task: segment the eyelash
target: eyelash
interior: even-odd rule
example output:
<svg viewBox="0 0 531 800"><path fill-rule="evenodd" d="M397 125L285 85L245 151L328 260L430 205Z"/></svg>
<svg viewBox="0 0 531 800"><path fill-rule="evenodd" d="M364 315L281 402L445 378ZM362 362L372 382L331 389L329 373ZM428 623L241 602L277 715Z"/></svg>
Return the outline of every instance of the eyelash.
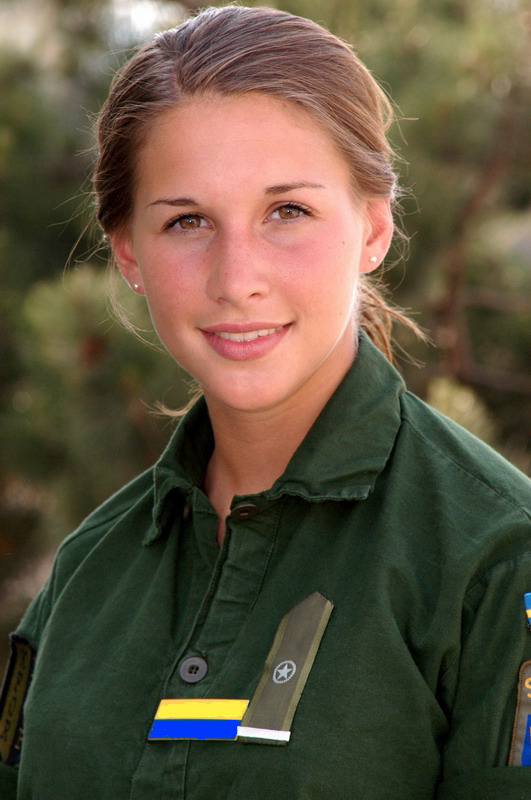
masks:
<svg viewBox="0 0 531 800"><path fill-rule="evenodd" d="M302 212L301 214L296 217L292 219L285 219L281 221L288 223L293 221L301 216L312 216L311 210L307 207L299 203L291 202L287 202L283 203L275 208L272 213L274 213L282 209L287 208L296 210Z"/></svg>
<svg viewBox="0 0 531 800"><path fill-rule="evenodd" d="M186 219L195 219L200 221L204 218L201 215L193 213L186 213L178 216L170 220L165 227L167 231L176 228L180 228L181 232L185 232L200 229L201 225L195 228L186 229L179 226L179 223Z"/></svg>
<svg viewBox="0 0 531 800"><path fill-rule="evenodd" d="M286 223L292 223L301 216L312 216L312 211L307 207L299 203L291 202L285 202L276 207L269 216L283 209L293 209L302 213L291 219L281 219L281 222ZM183 232L194 231L199 229L204 226L199 225L195 227L187 229L180 226L179 223L186 219L197 219L199 222L204 219L200 214L190 213L185 213L169 221L166 226L167 231L178 227Z"/></svg>

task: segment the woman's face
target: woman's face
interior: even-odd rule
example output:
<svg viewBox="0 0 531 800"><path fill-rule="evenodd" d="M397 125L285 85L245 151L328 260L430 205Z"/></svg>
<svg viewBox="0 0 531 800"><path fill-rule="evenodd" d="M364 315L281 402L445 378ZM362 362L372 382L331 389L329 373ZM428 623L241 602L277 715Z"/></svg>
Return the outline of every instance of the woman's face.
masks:
<svg viewBox="0 0 531 800"><path fill-rule="evenodd" d="M132 221L126 232L112 237L116 258L126 279L144 291L158 336L174 359L202 385L208 403L245 411L286 408L304 402L308 392L332 393L355 357L358 273L368 271L384 257L393 230L388 199L360 200L354 197L349 169L326 133L306 112L265 94L202 97L161 115L151 129L140 155Z"/></svg>

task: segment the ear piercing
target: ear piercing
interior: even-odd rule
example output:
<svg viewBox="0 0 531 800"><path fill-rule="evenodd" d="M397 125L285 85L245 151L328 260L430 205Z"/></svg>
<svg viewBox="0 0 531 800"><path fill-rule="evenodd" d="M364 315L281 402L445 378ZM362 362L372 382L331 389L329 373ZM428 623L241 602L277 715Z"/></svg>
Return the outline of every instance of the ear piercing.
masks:
<svg viewBox="0 0 531 800"><path fill-rule="evenodd" d="M374 255L370 256L369 259L368 259L370 263L376 263L378 259L377 260L377 256Z"/></svg>

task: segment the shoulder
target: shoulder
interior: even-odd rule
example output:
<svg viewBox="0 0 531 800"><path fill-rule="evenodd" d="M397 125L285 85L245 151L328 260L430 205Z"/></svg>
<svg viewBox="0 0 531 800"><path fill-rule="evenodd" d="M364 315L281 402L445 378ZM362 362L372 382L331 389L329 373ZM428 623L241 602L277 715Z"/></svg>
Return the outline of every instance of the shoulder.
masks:
<svg viewBox="0 0 531 800"><path fill-rule="evenodd" d="M56 600L70 580L85 561L122 520L130 514L131 519L128 531L132 541L137 541L143 536L153 517L153 469L151 468L137 477L109 498L83 521L76 530L64 539L57 552L50 577L43 588L29 606L17 629L16 633L36 647Z"/></svg>
<svg viewBox="0 0 531 800"><path fill-rule="evenodd" d="M495 451L456 423L433 409L411 393L405 392L401 398L401 409L402 423L398 445L401 450L404 469L422 475L424 489L431 484L441 492L449 492L464 510L467 502L485 503L483 507L476 505L475 511L487 514L492 507L521 515L529 521L531 517L531 481L521 472Z"/></svg>
<svg viewBox="0 0 531 800"><path fill-rule="evenodd" d="M131 538L136 539L145 533L146 525L150 524L153 514L153 468L150 468L131 481L110 497L84 520L75 531L65 538L58 549L55 564L56 571L72 572L99 543L125 516L134 513L130 530Z"/></svg>
<svg viewBox="0 0 531 800"><path fill-rule="evenodd" d="M414 566L415 574L427 589L429 599L436 598L437 614L450 611L457 619L464 606L473 611L489 596L493 614L509 604L508 613L520 608L521 598L531 585L531 481L491 448L454 422L430 407L412 394L405 392L401 397L401 424L392 455L382 479L379 502L385 506L386 518L396 527L400 540L394 545Z"/></svg>

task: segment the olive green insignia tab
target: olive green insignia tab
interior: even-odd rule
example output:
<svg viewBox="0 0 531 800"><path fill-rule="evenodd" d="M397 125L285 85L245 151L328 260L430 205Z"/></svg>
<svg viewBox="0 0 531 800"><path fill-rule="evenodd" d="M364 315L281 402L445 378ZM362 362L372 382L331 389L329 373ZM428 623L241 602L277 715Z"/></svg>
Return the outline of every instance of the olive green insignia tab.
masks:
<svg viewBox="0 0 531 800"><path fill-rule="evenodd" d="M22 711L23 705L31 677L35 652L29 643L17 636L11 636L11 643L12 650L0 698L0 761L11 765L17 763L19 759L22 731Z"/></svg>
<svg viewBox="0 0 531 800"><path fill-rule="evenodd" d="M516 709L508 766L531 766L531 661L526 661L521 666L518 679L518 689Z"/></svg>
<svg viewBox="0 0 531 800"><path fill-rule="evenodd" d="M263 672L255 693L238 729L238 741L285 745L289 741L291 723L334 605L319 593L315 591L282 618L271 649L266 660Z"/></svg>

